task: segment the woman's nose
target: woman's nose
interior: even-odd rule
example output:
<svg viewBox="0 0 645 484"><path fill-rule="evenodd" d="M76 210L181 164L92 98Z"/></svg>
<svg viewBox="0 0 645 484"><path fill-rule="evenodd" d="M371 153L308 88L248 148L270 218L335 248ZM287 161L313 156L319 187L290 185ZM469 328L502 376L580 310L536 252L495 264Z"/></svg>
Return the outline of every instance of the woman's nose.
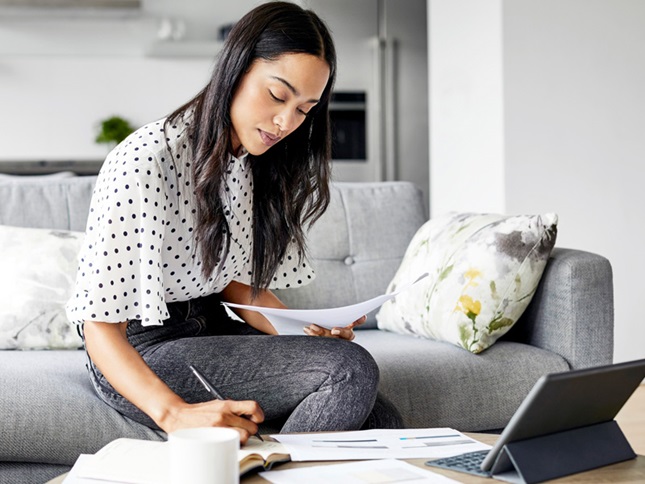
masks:
<svg viewBox="0 0 645 484"><path fill-rule="evenodd" d="M290 110L284 109L279 112L279 113L275 115L274 119L274 123L279 128L281 132L289 132L293 127L295 121L294 114Z"/></svg>

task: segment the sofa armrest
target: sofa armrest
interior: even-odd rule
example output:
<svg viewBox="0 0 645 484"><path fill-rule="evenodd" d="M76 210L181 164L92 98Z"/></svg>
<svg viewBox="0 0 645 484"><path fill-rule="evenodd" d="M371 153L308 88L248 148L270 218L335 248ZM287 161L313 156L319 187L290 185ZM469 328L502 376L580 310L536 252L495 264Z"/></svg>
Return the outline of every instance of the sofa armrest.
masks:
<svg viewBox="0 0 645 484"><path fill-rule="evenodd" d="M613 335L614 313L612 268L608 260L600 255L578 250L555 248L547 265L536 293L526 311L508 335L508 339L525 343L555 352L565 358L572 369L609 364L613 362Z"/></svg>

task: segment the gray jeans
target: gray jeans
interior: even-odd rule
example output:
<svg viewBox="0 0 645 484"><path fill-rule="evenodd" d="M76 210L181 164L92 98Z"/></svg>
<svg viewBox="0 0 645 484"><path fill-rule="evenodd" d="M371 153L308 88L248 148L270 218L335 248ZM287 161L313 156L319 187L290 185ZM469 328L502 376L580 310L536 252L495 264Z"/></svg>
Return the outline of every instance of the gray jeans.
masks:
<svg viewBox="0 0 645 484"><path fill-rule="evenodd" d="M261 425L262 432L298 432L352 430L364 428L401 428L403 424L399 412L383 397L377 393L379 370L371 355L362 347L352 342L330 338L302 336L270 336L229 318L216 295L167 305L171 316L160 326L143 326L136 320L128 322L127 333L129 341L155 373L175 392L189 403L208 401L213 398L190 371L189 365L196 365L226 398L237 400L256 400L265 413L265 424ZM99 397L122 414L149 427L159 429L154 421L117 392L88 357L90 378Z"/></svg>

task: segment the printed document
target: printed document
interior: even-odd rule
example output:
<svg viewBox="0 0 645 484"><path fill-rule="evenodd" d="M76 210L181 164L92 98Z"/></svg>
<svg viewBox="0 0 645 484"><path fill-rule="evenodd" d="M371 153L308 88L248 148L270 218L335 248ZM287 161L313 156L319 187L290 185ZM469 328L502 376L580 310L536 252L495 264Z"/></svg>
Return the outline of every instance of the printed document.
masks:
<svg viewBox="0 0 645 484"><path fill-rule="evenodd" d="M273 484L299 484L303 483L312 484L341 483L346 484L392 484L399 483L450 484L459 482L454 480L402 461L390 459L375 461L366 461L291 469L263 472L259 475Z"/></svg>
<svg viewBox="0 0 645 484"><path fill-rule="evenodd" d="M230 308L237 308L257 311L267 318L281 335L301 335L304 326L314 324L329 329L347 326L371 311L379 307L388 300L392 299L402 292L407 290L430 274L425 273L413 282L402 286L397 290L391 293L382 295L353 305L327 309L309 309L305 310L293 309L281 309L224 302L222 304Z"/></svg>
<svg viewBox="0 0 645 484"><path fill-rule="evenodd" d="M490 446L477 441L452 428L433 428L429 429L378 429L359 431L307 434L276 434L271 437L284 444L293 461L361 460L374 459L385 459L442 458L469 452L491 449Z"/></svg>

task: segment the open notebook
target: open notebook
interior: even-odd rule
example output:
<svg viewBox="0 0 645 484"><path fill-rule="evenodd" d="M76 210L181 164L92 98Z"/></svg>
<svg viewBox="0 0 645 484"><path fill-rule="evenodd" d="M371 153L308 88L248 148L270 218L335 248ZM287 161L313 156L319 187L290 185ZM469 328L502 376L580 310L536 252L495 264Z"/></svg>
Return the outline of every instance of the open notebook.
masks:
<svg viewBox="0 0 645 484"><path fill-rule="evenodd" d="M163 484L169 481L169 459L167 442L152 441L124 438L120 438L109 443L93 455L85 456L76 463L73 470L74 475L82 479L91 479L136 484ZM240 469L240 475L256 470L269 470L274 463L289 461L290 457L283 445L278 442L270 441L262 442L252 436L246 445L238 451L238 458Z"/></svg>

